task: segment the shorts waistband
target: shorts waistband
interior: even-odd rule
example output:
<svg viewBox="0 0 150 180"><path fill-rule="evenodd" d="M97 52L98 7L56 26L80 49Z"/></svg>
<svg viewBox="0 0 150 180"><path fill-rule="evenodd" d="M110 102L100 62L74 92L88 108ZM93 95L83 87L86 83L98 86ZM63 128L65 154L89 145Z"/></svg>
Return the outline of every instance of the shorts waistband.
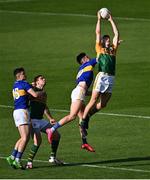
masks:
<svg viewBox="0 0 150 180"><path fill-rule="evenodd" d="M103 72L99 72L99 74L109 76L115 76L109 73Z"/></svg>

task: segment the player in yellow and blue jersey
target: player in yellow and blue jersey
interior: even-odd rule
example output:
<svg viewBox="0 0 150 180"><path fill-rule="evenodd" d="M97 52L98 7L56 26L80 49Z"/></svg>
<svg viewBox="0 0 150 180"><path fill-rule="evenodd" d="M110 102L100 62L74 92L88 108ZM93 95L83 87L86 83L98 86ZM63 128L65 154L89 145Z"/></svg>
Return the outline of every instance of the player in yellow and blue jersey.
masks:
<svg viewBox="0 0 150 180"><path fill-rule="evenodd" d="M32 88L30 84L26 81L26 76L24 68L16 68L14 71L14 75L16 79L13 86L14 107L13 115L16 127L17 127L19 132L20 136L19 140L17 141L11 155L8 157L6 159L9 164L10 165L17 169L23 168L21 162L21 158L29 139L29 130L30 120L28 108L28 94L30 94L34 97L40 97L40 94L36 93Z"/></svg>
<svg viewBox="0 0 150 180"><path fill-rule="evenodd" d="M80 65L77 75L76 80L76 86L73 90L71 94L71 100L72 100L70 108L70 113L55 124L52 128L48 129L47 128L48 139L50 143L51 143L53 136L54 131L60 127L75 119L78 114L79 119L83 118L82 117L85 106L84 101L85 101L85 97L91 84L93 80L93 69L97 62L97 58L91 59L85 54L87 53L81 52L77 57L77 61ZM87 143L86 138L80 128L80 131L82 139L82 149L85 149L89 151L94 152L94 149Z"/></svg>

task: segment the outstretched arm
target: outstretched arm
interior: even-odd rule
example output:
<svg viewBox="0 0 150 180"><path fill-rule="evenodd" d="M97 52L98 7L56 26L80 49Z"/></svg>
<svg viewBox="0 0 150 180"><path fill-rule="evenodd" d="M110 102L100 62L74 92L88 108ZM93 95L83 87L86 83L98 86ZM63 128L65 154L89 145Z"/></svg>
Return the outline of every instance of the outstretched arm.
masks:
<svg viewBox="0 0 150 180"><path fill-rule="evenodd" d="M100 43L101 41L101 17L99 12L97 12L97 16L98 20L97 18L96 31L96 43Z"/></svg>
<svg viewBox="0 0 150 180"><path fill-rule="evenodd" d="M110 13L110 16L108 20L110 21L114 35L113 41L113 45L115 46L116 49L118 47L119 37L119 32L117 28L117 26L112 17Z"/></svg>

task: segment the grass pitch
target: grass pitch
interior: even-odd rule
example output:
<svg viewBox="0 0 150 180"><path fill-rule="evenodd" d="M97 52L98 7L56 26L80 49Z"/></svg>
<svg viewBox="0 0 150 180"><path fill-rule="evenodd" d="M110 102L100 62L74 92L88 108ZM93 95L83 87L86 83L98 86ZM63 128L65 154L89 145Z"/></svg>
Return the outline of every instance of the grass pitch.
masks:
<svg viewBox="0 0 150 180"><path fill-rule="evenodd" d="M107 0L91 0L73 1L65 0L61 1L45 0L0 0L0 60L1 64L0 69L1 73L0 80L1 84L0 97L0 115L1 119L0 128L0 178L32 178L36 179L41 178L58 179L94 179L112 179L150 178L150 145L149 141L150 137L150 112L149 83L150 61L149 63L150 51L149 44L150 38L149 34L150 28L150 16L149 12L150 2L146 1L133 0L131 5L129 0L124 1L120 0L113 1ZM24 171L11 169L5 161L5 157L9 155L18 136L12 117L12 108L7 106L13 106L11 91L14 80L12 74L13 69L17 67L22 66L26 69L28 77L28 81L32 81L33 77L38 74L43 74L47 79L48 104L55 118L59 119L68 113L61 110L69 110L70 102L70 94L75 85L75 78L78 66L75 60L76 55L82 51L87 52L91 57L95 57L95 37L96 11L102 7L107 7L111 10L120 31L121 38L125 41L120 45L117 56L117 69L116 82L112 98L107 107L101 112L105 114L98 114L92 117L90 125L88 141L96 148L96 153L90 153L80 149L81 142L78 130L78 124L77 120L60 129L62 136L60 147L58 151L58 157L67 163L65 166L52 166L47 162L50 152L50 148L44 135L43 136L43 142L35 159L34 169L30 171ZM111 30L108 22L104 22L103 32L110 33ZM30 141L24 154L23 158L26 159L32 141ZM98 71L95 67L95 73Z"/></svg>

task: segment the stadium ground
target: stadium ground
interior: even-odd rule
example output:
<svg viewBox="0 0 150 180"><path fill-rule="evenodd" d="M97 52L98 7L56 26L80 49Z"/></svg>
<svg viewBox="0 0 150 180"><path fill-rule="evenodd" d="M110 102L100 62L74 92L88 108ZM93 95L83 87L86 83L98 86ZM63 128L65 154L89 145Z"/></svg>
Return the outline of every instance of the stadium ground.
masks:
<svg viewBox="0 0 150 180"><path fill-rule="evenodd" d="M149 34L150 28L150 16L149 12L150 2L146 0L142 1L138 0L129 1L117 0L113 1L109 0L78 0L74 1L66 0L0 0L0 60L1 64L0 69L1 74L0 79L1 84L0 97L0 115L1 119L0 128L0 178L26 178L33 179L44 178L55 179L59 178L64 179L112 179L150 179L150 113L150 100L149 96L150 88L149 84L150 60L149 62L150 52L149 44L150 38ZM95 34L96 12L100 7L108 7L112 12L118 25L120 31L121 37L124 41L119 48L117 60L117 69L116 82L112 98L107 108L92 118L89 131L89 142L96 148L96 153L90 153L80 149L81 144L80 139L77 120L60 129L62 138L58 152L58 157L67 163L63 166L56 167L50 165L47 161L50 152L46 137L43 134L43 142L35 160L35 168L30 171L24 171L11 169L6 163L5 158L10 152L18 135L12 119L12 109L13 101L11 95L11 91L13 80L12 72L15 67L22 66L26 69L30 83L36 74L42 74L46 76L48 83L46 89L48 93L48 103L54 116L58 120L68 113L70 101L70 93L74 86L76 73L78 66L75 61L75 55L82 51L86 51L91 57L95 57ZM108 23L104 22L103 32L109 33L111 30ZM31 143L31 140L23 156L25 164Z"/></svg>

